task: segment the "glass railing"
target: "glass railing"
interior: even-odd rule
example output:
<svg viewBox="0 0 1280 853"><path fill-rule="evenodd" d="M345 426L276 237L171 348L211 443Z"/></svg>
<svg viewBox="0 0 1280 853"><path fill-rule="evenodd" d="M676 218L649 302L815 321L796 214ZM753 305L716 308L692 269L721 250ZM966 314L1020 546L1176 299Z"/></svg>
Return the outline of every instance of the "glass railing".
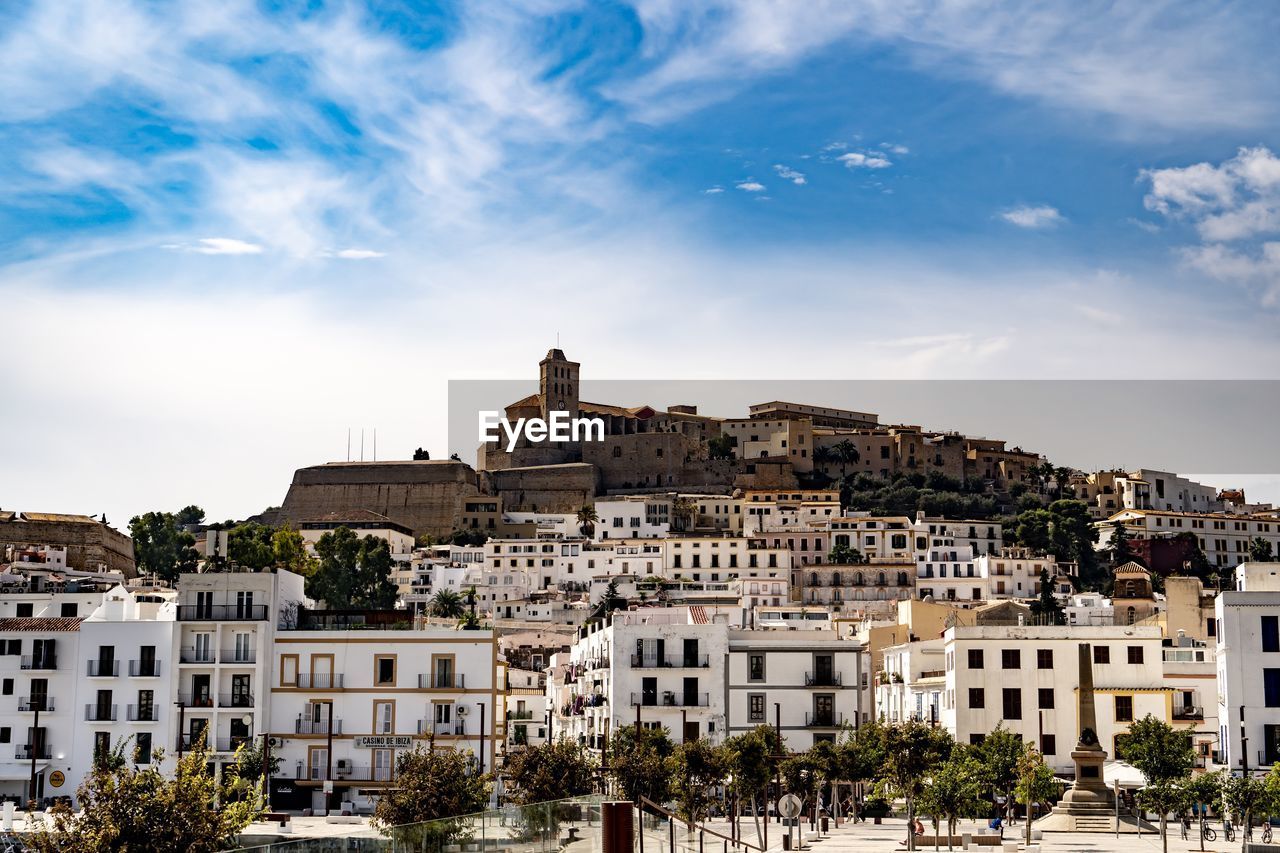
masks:
<svg viewBox="0 0 1280 853"><path fill-rule="evenodd" d="M520 806L514 805L464 816L391 827L383 831L353 825L350 832L338 837L312 837L237 848L232 853L342 853L374 851L389 853L457 853L461 851L481 851L493 853L558 853L571 843L573 853L602 853L602 839L600 807L602 798L597 795Z"/></svg>

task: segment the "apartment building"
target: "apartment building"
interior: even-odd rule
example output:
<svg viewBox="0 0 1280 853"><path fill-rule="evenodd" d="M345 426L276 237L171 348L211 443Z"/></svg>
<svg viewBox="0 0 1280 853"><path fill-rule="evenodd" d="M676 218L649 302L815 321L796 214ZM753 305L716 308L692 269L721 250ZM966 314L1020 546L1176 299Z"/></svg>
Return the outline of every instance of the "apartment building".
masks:
<svg viewBox="0 0 1280 853"><path fill-rule="evenodd" d="M737 577L754 578L786 577L791 567L790 551L780 547L765 547L758 541L741 537L717 537L689 536L669 539L663 542L663 568L666 576L672 577L678 574L696 581L701 580L719 581Z"/></svg>
<svg viewBox="0 0 1280 853"><path fill-rule="evenodd" d="M601 749L612 731L623 725L636 724L667 728L677 742L706 737L717 743L725 736L724 660L727 648L728 617L709 614L702 608L695 606L612 612L608 625L584 626L548 693L554 706L553 735L565 734L595 750Z"/></svg>
<svg viewBox="0 0 1280 853"><path fill-rule="evenodd" d="M728 658L725 668L727 729L730 737L763 725L778 726L787 750L806 750L819 740L834 740L843 726L856 726L869 717L871 706L865 649L858 642L842 639L836 631L805 627L798 630L728 630Z"/></svg>
<svg viewBox="0 0 1280 853"><path fill-rule="evenodd" d="M1247 769L1268 767L1280 759L1280 573L1280 563L1245 563L1236 568L1236 590L1220 593L1215 600L1215 623L1217 666L1217 710L1221 763L1236 773Z"/></svg>
<svg viewBox="0 0 1280 853"><path fill-rule="evenodd" d="M492 630L458 631L448 628L377 630L375 620L349 630L334 630L325 623L304 619L297 628L286 628L275 633L270 681L270 731L282 762L277 784L294 792L275 804L289 808L339 809L344 802L357 811L372 807L372 798L394 782L396 754L427 742L469 751L483 771L491 770L498 757L506 723L505 674L501 672L496 636ZM334 789L326 799L326 787Z"/></svg>
<svg viewBox="0 0 1280 853"><path fill-rule="evenodd" d="M1251 541L1258 537L1270 543L1274 553L1280 553L1280 514L1271 512L1248 515L1236 515L1225 513L1194 513L1158 510L1126 509L1116 513L1104 521L1095 523L1099 533L1098 549L1109 546L1116 522L1123 525L1129 537L1136 540L1171 538L1183 533L1193 533L1210 564L1221 567L1232 567L1248 560Z"/></svg>
<svg viewBox="0 0 1280 853"><path fill-rule="evenodd" d="M639 495L609 498L596 500L594 507L598 517L593 529L594 537L597 541L613 539L650 539L667 537L671 526L673 499L667 496Z"/></svg>
<svg viewBox="0 0 1280 853"><path fill-rule="evenodd" d="M241 743L264 733L269 711L270 653L277 626L292 624L304 600L303 577L287 571L265 572L232 571L182 574L178 582L177 625L174 636L176 727L174 750L179 755L201 742L210 749L215 766L226 766Z"/></svg>

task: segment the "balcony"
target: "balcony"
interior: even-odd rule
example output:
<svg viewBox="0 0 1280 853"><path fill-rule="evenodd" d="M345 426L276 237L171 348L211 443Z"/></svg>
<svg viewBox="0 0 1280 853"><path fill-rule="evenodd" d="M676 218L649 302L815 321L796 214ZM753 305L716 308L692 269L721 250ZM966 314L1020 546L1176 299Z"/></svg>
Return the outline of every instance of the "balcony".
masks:
<svg viewBox="0 0 1280 853"><path fill-rule="evenodd" d="M214 655L212 649L185 647L180 650L180 661L183 663L206 664L210 664L214 663Z"/></svg>
<svg viewBox="0 0 1280 853"><path fill-rule="evenodd" d="M631 668L709 668L709 655L679 655L663 657L633 654L631 658Z"/></svg>
<svg viewBox="0 0 1280 853"><path fill-rule="evenodd" d="M1204 720L1204 709L1200 706L1189 706L1175 706L1172 711L1172 719L1176 721Z"/></svg>
<svg viewBox="0 0 1280 853"><path fill-rule="evenodd" d="M267 619L268 609L266 605L235 604L217 605L179 605L177 609L177 620L182 621L262 621Z"/></svg>
<svg viewBox="0 0 1280 853"><path fill-rule="evenodd" d="M832 712L816 712L814 713L806 713L805 722L805 727L816 728L835 728L843 725L843 714Z"/></svg>
<svg viewBox="0 0 1280 853"><path fill-rule="evenodd" d="M256 650L252 649L223 649L221 653L219 661L224 664L254 664L256 660Z"/></svg>
<svg viewBox="0 0 1280 853"><path fill-rule="evenodd" d="M533 712L530 710L516 710L507 712L507 719L516 721L533 719Z"/></svg>
<svg viewBox="0 0 1280 853"><path fill-rule="evenodd" d="M343 674L333 673L299 673L297 679L297 688L302 689L343 689Z"/></svg>
<svg viewBox="0 0 1280 853"><path fill-rule="evenodd" d="M418 675L418 683L419 689L445 689L460 690L465 689L465 674L461 673L435 672L437 673L423 673Z"/></svg>
<svg viewBox="0 0 1280 853"><path fill-rule="evenodd" d="M189 708L212 708L214 705L213 698L210 694L200 693L194 693L180 693L178 699L179 704Z"/></svg>
<svg viewBox="0 0 1280 853"><path fill-rule="evenodd" d="M119 661L113 660L91 660L87 662L87 677L92 678L102 678L117 677L119 674Z"/></svg>
<svg viewBox="0 0 1280 853"><path fill-rule="evenodd" d="M705 693L679 693L668 691L661 693L631 693L631 702L633 706L638 704L644 707L707 707L709 703L709 695Z"/></svg>
<svg viewBox="0 0 1280 853"><path fill-rule="evenodd" d="M254 698L251 694L237 693L219 694L218 699L218 708L253 708L255 705Z"/></svg>
<svg viewBox="0 0 1280 853"><path fill-rule="evenodd" d="M57 665L56 656L21 656L20 667L23 670L37 670L48 671L57 669Z"/></svg>
<svg viewBox="0 0 1280 853"><path fill-rule="evenodd" d="M131 660L129 664L129 673L130 677L141 678L151 678L160 676L161 668L160 662L155 660Z"/></svg>
<svg viewBox="0 0 1280 853"><path fill-rule="evenodd" d="M322 720L314 720L299 718L295 720L295 734L306 735L329 735L329 722L327 715ZM342 735L342 720L335 717L332 722L334 735Z"/></svg>
<svg viewBox="0 0 1280 853"><path fill-rule="evenodd" d="M462 720L457 720L450 722L437 722L431 719L420 719L417 727L419 736L457 736L465 733L464 725Z"/></svg>
<svg viewBox="0 0 1280 853"><path fill-rule="evenodd" d="M55 710L54 699L48 696L33 696L19 698L18 712L32 712L36 711L45 712L50 712Z"/></svg>
<svg viewBox="0 0 1280 853"><path fill-rule="evenodd" d="M228 738L218 738L215 742L213 751L223 753L234 753L242 745L247 744L251 744L252 738L249 736L232 736Z"/></svg>
<svg viewBox="0 0 1280 853"><path fill-rule="evenodd" d="M33 759L40 760L49 760L51 757L51 749L47 746L40 746L33 749L32 745L28 744L18 746L15 753L15 759L22 761L29 761Z"/></svg>
<svg viewBox="0 0 1280 853"><path fill-rule="evenodd" d="M85 720L92 722L114 722L117 718L117 710L118 706L114 704L109 705L89 704L85 706Z"/></svg>
<svg viewBox="0 0 1280 853"><path fill-rule="evenodd" d="M195 734L185 734L179 735L176 739L176 748L177 752L190 751L195 748L207 746L208 742L207 735L203 732Z"/></svg>
<svg viewBox="0 0 1280 853"><path fill-rule="evenodd" d="M365 782L389 782L394 780L393 767L375 767L352 765L347 760L339 759L333 763L331 770L331 778L336 781ZM330 768L324 766L296 768L294 778L298 781L324 781Z"/></svg>
<svg viewBox="0 0 1280 853"><path fill-rule="evenodd" d="M158 714L155 705L127 705L127 720L135 722L154 722L158 721Z"/></svg>
<svg viewBox="0 0 1280 853"><path fill-rule="evenodd" d="M805 685L812 687L837 687L842 686L842 674L835 672L806 672L805 677Z"/></svg>

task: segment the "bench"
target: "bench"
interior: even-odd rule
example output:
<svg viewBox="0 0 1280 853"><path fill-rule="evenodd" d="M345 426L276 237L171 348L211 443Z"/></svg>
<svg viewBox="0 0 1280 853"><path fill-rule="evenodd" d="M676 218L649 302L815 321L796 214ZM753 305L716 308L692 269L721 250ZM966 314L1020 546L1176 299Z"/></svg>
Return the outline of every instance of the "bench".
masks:
<svg viewBox="0 0 1280 853"><path fill-rule="evenodd" d="M916 837L916 847L941 848L946 847L948 843L948 836L927 834ZM970 847L979 847L1000 848L1002 843L999 835L979 835L975 834L970 837ZM955 849L962 849L963 841L962 834L951 835L951 846Z"/></svg>

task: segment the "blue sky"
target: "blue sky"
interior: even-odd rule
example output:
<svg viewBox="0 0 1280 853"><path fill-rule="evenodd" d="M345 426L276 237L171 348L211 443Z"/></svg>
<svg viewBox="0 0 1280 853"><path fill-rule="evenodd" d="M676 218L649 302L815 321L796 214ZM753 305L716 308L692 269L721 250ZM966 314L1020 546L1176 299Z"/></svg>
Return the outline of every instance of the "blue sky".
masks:
<svg viewBox="0 0 1280 853"><path fill-rule="evenodd" d="M216 516L243 515L280 500L292 468L342 456L347 427L378 427L384 456L444 445L443 390L448 378L525 376L556 337L589 375L735 377L1272 377L1280 350L1280 68L1274 61L1280 18L1267 4L891 2L491 2L468 4L180 3L71 0L5 4L0 21L0 309L8 339L0 506L122 514L202 500Z"/></svg>

